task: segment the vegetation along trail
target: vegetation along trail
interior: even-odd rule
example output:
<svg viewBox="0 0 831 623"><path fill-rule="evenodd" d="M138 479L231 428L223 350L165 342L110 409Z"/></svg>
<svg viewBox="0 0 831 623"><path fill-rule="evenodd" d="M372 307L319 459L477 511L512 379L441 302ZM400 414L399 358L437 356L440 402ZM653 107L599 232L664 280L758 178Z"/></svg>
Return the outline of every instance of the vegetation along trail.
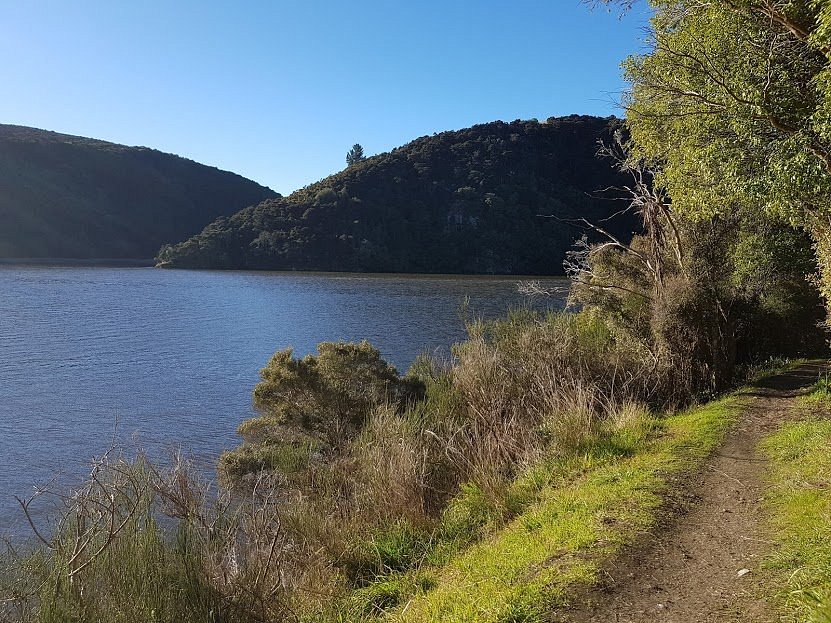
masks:
<svg viewBox="0 0 831 623"><path fill-rule="evenodd" d="M741 395L746 407L722 446L706 463L695 481L676 497L677 512L654 534L650 535L611 568L602 584L575 601L576 605L563 620L575 623L602 622L630 623L651 621L684 622L777 621L773 606L764 599L769 591L761 584L759 567L771 546L764 533L762 505L766 470L766 461L757 451L757 445L763 437L777 429L793 410L794 398L814 382L825 367L814 363L762 381Z"/></svg>

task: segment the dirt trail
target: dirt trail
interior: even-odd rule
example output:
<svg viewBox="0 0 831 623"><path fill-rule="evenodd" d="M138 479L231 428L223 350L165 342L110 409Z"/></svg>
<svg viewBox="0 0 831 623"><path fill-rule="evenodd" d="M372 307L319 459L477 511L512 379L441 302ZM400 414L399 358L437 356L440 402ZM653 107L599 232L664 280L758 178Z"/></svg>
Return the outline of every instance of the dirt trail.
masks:
<svg viewBox="0 0 831 623"><path fill-rule="evenodd" d="M819 364L808 364L794 371L768 379L744 393L746 408L720 450L710 457L702 471L679 497L677 512L660 528L610 568L602 585L579 597L575 608L555 619L576 623L643 623L657 621L669 623L775 622L779 619L759 597L764 594L755 573L769 546L759 526L765 462L756 452L757 443L764 435L775 430L789 416L794 398L828 368ZM750 571L738 577L741 570Z"/></svg>

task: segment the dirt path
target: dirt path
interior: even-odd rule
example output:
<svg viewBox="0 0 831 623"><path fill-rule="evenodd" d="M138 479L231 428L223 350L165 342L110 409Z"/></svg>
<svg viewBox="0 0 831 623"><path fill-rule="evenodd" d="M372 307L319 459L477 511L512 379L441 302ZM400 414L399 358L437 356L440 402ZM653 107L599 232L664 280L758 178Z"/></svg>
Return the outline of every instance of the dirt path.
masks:
<svg viewBox="0 0 831 623"><path fill-rule="evenodd" d="M663 527L647 538L609 569L603 585L580 597L578 605L559 620L577 623L643 623L656 621L677 623L772 622L779 619L759 597L763 593L755 573L769 546L760 531L759 522L765 464L755 451L759 439L777 428L789 414L795 396L805 387L816 381L818 374L827 369L819 364L808 364L795 371L768 379L745 393L746 410L720 450L707 461L703 470L679 497L678 509Z"/></svg>

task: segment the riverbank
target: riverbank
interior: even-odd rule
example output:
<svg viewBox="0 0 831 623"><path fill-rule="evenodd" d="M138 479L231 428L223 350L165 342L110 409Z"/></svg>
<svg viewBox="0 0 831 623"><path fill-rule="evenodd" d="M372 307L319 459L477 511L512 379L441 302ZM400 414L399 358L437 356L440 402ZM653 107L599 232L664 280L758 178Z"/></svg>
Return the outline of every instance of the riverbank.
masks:
<svg viewBox="0 0 831 623"><path fill-rule="evenodd" d="M437 565L426 564L414 572L394 574L352 596L352 606L391 621L560 621L572 623L679 621L776 621L784 599L795 602L792 591L769 591L766 579L771 560L778 560L777 577L791 576L788 585L821 585L822 571L802 569L797 580L791 550L804 546L807 534L826 534L809 529L820 521L823 506L801 504L816 519L778 520L791 544L779 551L768 536L762 500L769 499L775 508L796 510L791 498L780 499L776 493L766 496L764 486L772 470L757 447L770 430L785 429L765 445L768 456L791 425L786 423L800 395L825 368L824 364L811 364L761 381L719 401L650 423L647 433L634 444L606 443L591 449L567 469L560 468L538 501L507 525L493 531L478 544ZM808 466L789 465L789 471L802 473ZM424 579L432 578L431 586L424 590ZM773 464L774 474L784 467Z"/></svg>
<svg viewBox="0 0 831 623"><path fill-rule="evenodd" d="M508 506L500 509L489 504L477 488L463 488L429 536L403 523L391 523L368 539L355 533L353 557L363 551L382 563L353 588L328 593L323 610L299 612L275 594L268 610L277 620L291 612L302 621L490 622L701 621L772 621L783 608L790 607L794 621L807 621L822 596L822 569L803 565L795 575L796 560L822 562L805 539L815 533L822 541L822 505L804 503L804 495L825 496L822 487L783 496L795 484L825 481L829 472L817 472L817 434L802 429L816 426L828 445L831 438L825 424L787 422L805 390L816 378L821 365L813 364L758 382L720 400L673 415L654 417L643 411L629 411L586 440L579 452L539 461L520 473L503 496ZM78 576L84 578L85 596L29 596L29 607L39 602L40 614L28 620L49 621L76 614L118 621L195 620L209 603L230 621L251 621L239 600L281 571L262 558L261 546L281 548L293 514L263 515L270 502L261 501L254 509L204 506L198 515L183 514L195 502L193 484L178 483L183 465L166 472L141 462L131 465L103 462L93 472L95 479L83 495L95 497L99 481L107 499L120 500L126 523L101 552L80 554ZM47 558L4 559L0 571L0 593L17 590L18 597L3 602L2 614L25 610L23 588L53 581L66 571L74 540L70 533ZM237 549L239 569L226 579L223 597L210 577L189 576L207 565L221 571L226 544ZM165 513L191 535L186 542L173 540L143 516L152 507ZM808 597L794 599L795 592L769 590L784 575ZM106 513L87 516L103 531L90 542L106 537ZM759 488L772 476L776 489L765 497ZM768 520L781 530L773 541L768 537ZM239 542L242 528L256 542ZM800 508L798 521L786 520Z"/></svg>
<svg viewBox="0 0 831 623"><path fill-rule="evenodd" d="M154 259L94 258L96 259L87 258L83 259L73 258L0 258L0 265L19 266L35 266L76 267L110 267L114 268L137 267L152 267L156 264Z"/></svg>

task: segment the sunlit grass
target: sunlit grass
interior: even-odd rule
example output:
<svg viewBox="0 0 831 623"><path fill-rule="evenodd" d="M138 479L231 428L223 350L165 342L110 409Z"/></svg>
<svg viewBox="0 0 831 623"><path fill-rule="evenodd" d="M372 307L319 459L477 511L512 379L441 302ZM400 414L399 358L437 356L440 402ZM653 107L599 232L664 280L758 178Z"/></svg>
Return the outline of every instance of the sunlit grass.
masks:
<svg viewBox="0 0 831 623"><path fill-rule="evenodd" d="M799 397L798 402L799 405L810 410L823 410L831 414L831 378L827 372L821 376L811 388L811 392L803 396Z"/></svg>
<svg viewBox="0 0 831 623"><path fill-rule="evenodd" d="M388 576L352 594L349 601L333 619L362 620L372 618L405 622L466 621L503 623L543 621L548 610L566 603L575 587L597 582L600 565L655 524L672 478L682 472L696 469L723 438L739 409L739 398L729 398L662 420L636 423L598 441L575 459L540 464L520 477L514 485L515 504L522 511L505 524L488 530L488 518L473 524L483 537L469 546L439 548L443 555L427 554L421 568ZM472 505L470 490L464 503Z"/></svg>
<svg viewBox="0 0 831 623"><path fill-rule="evenodd" d="M770 489L766 501L772 536L777 544L767 563L768 570L773 576L770 582L782 587L775 596L776 601L783 605L789 621L831 622L831 514L831 421L827 419L831 405L831 386L827 377L819 380L811 393L799 400L798 405L804 416L802 420L785 424L779 431L763 440L761 448L770 461Z"/></svg>

